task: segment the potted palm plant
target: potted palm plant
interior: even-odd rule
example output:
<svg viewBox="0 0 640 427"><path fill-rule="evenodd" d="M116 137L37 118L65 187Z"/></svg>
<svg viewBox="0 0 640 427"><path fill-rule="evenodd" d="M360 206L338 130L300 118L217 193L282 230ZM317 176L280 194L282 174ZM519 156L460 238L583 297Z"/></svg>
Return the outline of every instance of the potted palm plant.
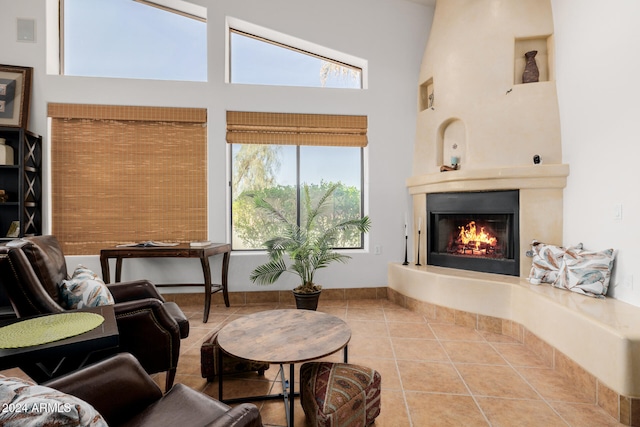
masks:
<svg viewBox="0 0 640 427"><path fill-rule="evenodd" d="M369 216L345 220L322 227L319 220L331 201L331 197L340 184L332 184L313 205L308 185L304 185L302 202L303 214L300 227L296 222L290 220L270 202L263 197L254 196L255 206L269 215L282 225L280 235L268 239L264 244L270 259L267 262L255 268L250 275L250 281L261 285L274 284L284 272L296 274L300 279L299 285L293 289L297 307L307 309L315 310L322 287L313 281L316 270L326 267L333 262L346 263L350 256L336 252L333 248L341 232L348 230L356 230L362 233L368 232L371 224ZM284 258L288 256L290 264Z"/></svg>

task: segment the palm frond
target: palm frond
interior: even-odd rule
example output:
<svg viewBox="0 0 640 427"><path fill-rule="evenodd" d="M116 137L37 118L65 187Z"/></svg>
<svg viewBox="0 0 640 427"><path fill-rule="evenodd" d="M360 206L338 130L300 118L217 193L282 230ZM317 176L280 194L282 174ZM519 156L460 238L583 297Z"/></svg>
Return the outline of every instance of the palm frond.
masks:
<svg viewBox="0 0 640 427"><path fill-rule="evenodd" d="M287 271L287 266L284 260L281 258L279 259L273 259L268 262L257 267L250 274L250 281L263 285L273 284L283 273Z"/></svg>

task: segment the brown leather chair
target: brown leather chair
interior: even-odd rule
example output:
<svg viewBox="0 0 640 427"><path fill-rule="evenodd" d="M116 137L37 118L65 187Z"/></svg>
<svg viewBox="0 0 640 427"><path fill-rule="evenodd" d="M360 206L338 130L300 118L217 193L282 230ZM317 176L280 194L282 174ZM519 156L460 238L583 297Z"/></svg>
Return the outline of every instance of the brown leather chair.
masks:
<svg viewBox="0 0 640 427"><path fill-rule="evenodd" d="M174 382L180 347L180 339L189 336L189 320L175 303L165 301L153 284L145 280L107 284L107 286L115 301L114 310L119 332L119 345L118 352L128 352L133 354L148 373L167 372L165 389L169 390ZM23 238L10 242L0 248L0 283L4 288L18 317L64 312L58 285L68 277L65 258L59 243L55 236L48 235ZM104 358L113 352L98 357Z"/></svg>
<svg viewBox="0 0 640 427"><path fill-rule="evenodd" d="M255 405L246 403L231 407L202 393L196 391L182 384L176 384L164 395L155 383L145 372L131 354L121 353L115 356L48 382L44 385L74 396L92 405L111 427L120 426L147 426L160 427L164 426L259 427L263 426L259 410Z"/></svg>

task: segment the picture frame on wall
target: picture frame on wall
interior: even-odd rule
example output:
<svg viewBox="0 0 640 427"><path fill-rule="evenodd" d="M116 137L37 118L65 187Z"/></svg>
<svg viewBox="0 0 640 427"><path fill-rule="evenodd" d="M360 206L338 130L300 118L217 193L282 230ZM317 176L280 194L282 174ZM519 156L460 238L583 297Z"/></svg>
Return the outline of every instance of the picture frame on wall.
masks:
<svg viewBox="0 0 640 427"><path fill-rule="evenodd" d="M0 127L11 127L26 128L28 126L30 106L31 91L33 68L29 67L6 65L0 65Z"/></svg>

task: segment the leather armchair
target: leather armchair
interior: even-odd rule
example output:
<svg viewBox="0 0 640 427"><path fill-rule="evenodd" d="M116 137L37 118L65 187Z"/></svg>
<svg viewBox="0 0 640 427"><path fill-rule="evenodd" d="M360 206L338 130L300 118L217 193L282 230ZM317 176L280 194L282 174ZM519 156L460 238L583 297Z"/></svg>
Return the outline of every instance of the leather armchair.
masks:
<svg viewBox="0 0 640 427"><path fill-rule="evenodd" d="M221 427L225 426L244 427L259 427L263 426L258 408L252 404L241 404L232 408L221 402L181 384L176 384L164 395L131 354L121 353L115 356L48 382L45 385L76 397L92 405L111 427L120 426L152 427L171 426L198 426Z"/></svg>
<svg viewBox="0 0 640 427"><path fill-rule="evenodd" d="M189 336L189 320L175 303L165 301L153 284L145 280L106 284L115 301L114 310L119 332L119 346L117 351L132 353L149 374L166 371L166 390L170 389L174 381L180 348L180 339ZM64 312L58 285L68 277L65 258L56 236L49 235L23 238L0 247L0 283L4 288L18 317Z"/></svg>

